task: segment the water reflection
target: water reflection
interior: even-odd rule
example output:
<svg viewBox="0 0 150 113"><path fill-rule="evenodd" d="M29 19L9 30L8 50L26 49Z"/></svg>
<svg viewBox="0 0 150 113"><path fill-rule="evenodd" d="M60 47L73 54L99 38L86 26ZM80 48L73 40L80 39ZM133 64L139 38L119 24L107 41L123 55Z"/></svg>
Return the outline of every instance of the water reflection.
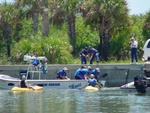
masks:
<svg viewBox="0 0 150 113"><path fill-rule="evenodd" d="M138 95L134 93L126 93L117 89L111 88L106 88L101 91L92 93L86 92L83 90L45 90L41 92L12 92L8 90L1 90L0 93L0 113L142 113L140 112L148 113L150 110L150 103L149 96L148 94L144 95Z"/></svg>

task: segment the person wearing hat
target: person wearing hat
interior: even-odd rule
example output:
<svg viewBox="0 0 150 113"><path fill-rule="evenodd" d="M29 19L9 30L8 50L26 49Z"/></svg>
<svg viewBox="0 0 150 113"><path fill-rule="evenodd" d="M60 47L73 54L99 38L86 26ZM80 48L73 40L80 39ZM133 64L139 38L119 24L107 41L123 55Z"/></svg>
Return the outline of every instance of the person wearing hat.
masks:
<svg viewBox="0 0 150 113"><path fill-rule="evenodd" d="M22 76L22 78L19 84L21 88L27 88L28 86L27 82L26 81L26 77L24 76Z"/></svg>
<svg viewBox="0 0 150 113"><path fill-rule="evenodd" d="M100 69L98 68L94 68L96 69L92 70L91 74L93 74L94 75L96 80L98 81L98 77L100 73Z"/></svg>
<svg viewBox="0 0 150 113"><path fill-rule="evenodd" d="M80 53L81 64L86 64L87 63L88 53L88 47L85 47Z"/></svg>
<svg viewBox="0 0 150 113"><path fill-rule="evenodd" d="M71 79L67 77L67 72L68 70L65 66L63 69L58 71L56 75L56 78L59 79Z"/></svg>
<svg viewBox="0 0 150 113"><path fill-rule="evenodd" d="M90 63L91 65L93 61L95 57L96 59L97 64L99 61L99 55L98 51L94 48L93 49L90 45L88 48L88 53L90 57Z"/></svg>
<svg viewBox="0 0 150 113"><path fill-rule="evenodd" d="M95 78L94 74L91 74L90 79L88 79L87 84L89 86L98 87L96 88L100 89L100 87L96 79Z"/></svg>
<svg viewBox="0 0 150 113"><path fill-rule="evenodd" d="M136 64L138 64L137 50L138 44L134 37L132 37L131 40L130 44L131 50L131 63L129 64L133 64L135 58L136 61Z"/></svg>
<svg viewBox="0 0 150 113"><path fill-rule="evenodd" d="M87 80L89 75L91 74L91 70L92 70L90 66L89 65L86 69L86 67L82 67L77 70L74 75L75 79L80 80L85 80L83 79Z"/></svg>

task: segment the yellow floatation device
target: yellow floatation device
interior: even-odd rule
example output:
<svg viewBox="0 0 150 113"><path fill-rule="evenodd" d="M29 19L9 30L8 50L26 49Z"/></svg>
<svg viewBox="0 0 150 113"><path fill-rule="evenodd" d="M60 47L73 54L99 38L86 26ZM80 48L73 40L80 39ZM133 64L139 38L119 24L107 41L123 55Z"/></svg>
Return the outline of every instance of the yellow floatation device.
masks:
<svg viewBox="0 0 150 113"><path fill-rule="evenodd" d="M35 91L33 90L38 91L43 89L43 87L37 86L32 86L27 88L23 88L15 86L16 87L14 87L10 90L15 91Z"/></svg>

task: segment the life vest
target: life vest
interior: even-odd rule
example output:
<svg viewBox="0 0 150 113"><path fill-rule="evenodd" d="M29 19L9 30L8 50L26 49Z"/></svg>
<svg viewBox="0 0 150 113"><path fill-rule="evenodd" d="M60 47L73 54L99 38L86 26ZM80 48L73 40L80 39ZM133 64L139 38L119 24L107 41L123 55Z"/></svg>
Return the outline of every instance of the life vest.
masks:
<svg viewBox="0 0 150 113"><path fill-rule="evenodd" d="M26 84L24 80L23 79L20 83L21 88L27 88Z"/></svg>

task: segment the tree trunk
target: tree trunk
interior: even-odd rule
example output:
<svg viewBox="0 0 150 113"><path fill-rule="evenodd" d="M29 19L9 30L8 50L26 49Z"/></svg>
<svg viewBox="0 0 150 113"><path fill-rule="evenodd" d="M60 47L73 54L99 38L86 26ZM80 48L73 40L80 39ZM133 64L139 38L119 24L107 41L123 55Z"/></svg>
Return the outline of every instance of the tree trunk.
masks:
<svg viewBox="0 0 150 113"><path fill-rule="evenodd" d="M104 58L104 48L103 44L104 38L104 19L103 17L101 21L100 22L100 26L99 24L100 28L99 34L100 40L100 52L99 52L101 57L100 58L102 61Z"/></svg>
<svg viewBox="0 0 150 113"><path fill-rule="evenodd" d="M36 35L38 31L38 19L39 15L38 12L34 11L36 12L33 12L32 16L33 24L34 35Z"/></svg>
<svg viewBox="0 0 150 113"><path fill-rule="evenodd" d="M44 11L43 9L42 20L42 35L44 36L48 36L49 34L49 26L50 22L48 16L48 10L46 8Z"/></svg>
<svg viewBox="0 0 150 113"><path fill-rule="evenodd" d="M109 36L108 29L107 31L105 26L104 25L104 21L105 23L104 18L104 16L100 22L100 29L99 33L100 41L100 50L101 60L103 60L108 61L109 49Z"/></svg>
<svg viewBox="0 0 150 113"><path fill-rule="evenodd" d="M104 53L103 57L105 61L108 61L109 51L109 38L108 31L105 31L104 36L104 47L103 51L104 49Z"/></svg>
<svg viewBox="0 0 150 113"><path fill-rule="evenodd" d="M73 50L72 54L75 54L76 52L75 48L76 50L75 44L76 46L76 36L75 23L75 16L73 14L69 14L71 15L68 15L67 21L68 25L68 33L70 40L71 45L73 46Z"/></svg>
<svg viewBox="0 0 150 113"><path fill-rule="evenodd" d="M4 23L3 35L6 41L7 55L9 58L11 55L11 47L10 49L11 45L11 34L12 36L11 26L10 25L6 23L5 25Z"/></svg>

